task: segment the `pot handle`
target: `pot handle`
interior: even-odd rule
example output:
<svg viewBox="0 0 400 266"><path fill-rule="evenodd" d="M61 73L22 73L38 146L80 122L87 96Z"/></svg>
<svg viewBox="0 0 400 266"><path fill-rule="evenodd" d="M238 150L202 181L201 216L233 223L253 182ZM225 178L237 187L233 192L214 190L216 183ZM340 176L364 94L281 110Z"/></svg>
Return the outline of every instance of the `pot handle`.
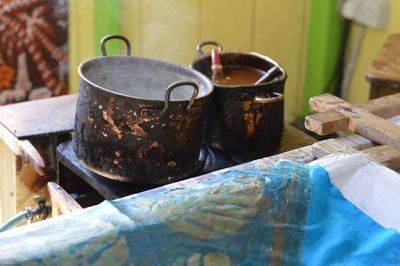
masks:
<svg viewBox="0 0 400 266"><path fill-rule="evenodd" d="M255 96L254 101L256 103L264 104L268 104L278 102L283 100L283 94L274 92L276 93L273 93L274 97L269 97L267 98Z"/></svg>
<svg viewBox="0 0 400 266"><path fill-rule="evenodd" d="M198 54L201 55L205 54L204 53L202 49L204 46L208 45L212 45L217 47L219 52L222 52L223 50L222 44L221 46L218 42L214 41L209 40L211 41L205 41L197 45L196 49Z"/></svg>
<svg viewBox="0 0 400 266"><path fill-rule="evenodd" d="M102 38L100 42L101 46L101 51L103 56L107 56L106 47L106 42L112 39L117 39L121 40L125 43L126 47L126 55L129 56L131 52L131 46L129 41L125 36L116 34L111 34L113 35L107 35Z"/></svg>
<svg viewBox="0 0 400 266"><path fill-rule="evenodd" d="M172 90L173 90L178 87L188 85L193 87L193 93L190 99L189 98L189 103L187 107L187 112L190 112L193 105L198 94L199 90L198 84L194 82L189 80L181 80L183 81L178 81L173 83L169 85L166 91L163 110L162 108L161 113L162 114L167 111L170 101L170 97Z"/></svg>

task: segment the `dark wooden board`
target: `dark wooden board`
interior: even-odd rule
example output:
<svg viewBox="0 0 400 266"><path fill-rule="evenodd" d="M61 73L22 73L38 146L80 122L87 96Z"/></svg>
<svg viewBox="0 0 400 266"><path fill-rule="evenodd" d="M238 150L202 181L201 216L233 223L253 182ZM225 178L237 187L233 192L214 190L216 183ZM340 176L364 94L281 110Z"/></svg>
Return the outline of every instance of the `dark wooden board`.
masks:
<svg viewBox="0 0 400 266"><path fill-rule="evenodd" d="M92 187L102 196L106 199L111 200L123 197L132 194L137 193L148 190L155 187L153 186L135 185L133 184L116 181L111 180L101 176L89 170L82 165L77 158L73 150L71 141L60 144L57 148L57 157L60 162L80 178L82 179Z"/></svg>
<svg viewBox="0 0 400 266"><path fill-rule="evenodd" d="M72 95L68 95L39 100L32 101L2 106L0 108L0 123L10 132L19 139L25 139L35 137L68 132L73 130L77 96L76 94Z"/></svg>

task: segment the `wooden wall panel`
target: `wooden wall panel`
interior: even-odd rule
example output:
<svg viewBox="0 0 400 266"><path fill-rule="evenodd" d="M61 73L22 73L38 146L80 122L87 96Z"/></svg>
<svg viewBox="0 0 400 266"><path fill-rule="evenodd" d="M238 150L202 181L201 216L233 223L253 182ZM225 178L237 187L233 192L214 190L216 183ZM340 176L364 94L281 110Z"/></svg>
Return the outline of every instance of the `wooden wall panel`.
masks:
<svg viewBox="0 0 400 266"><path fill-rule="evenodd" d="M147 2L143 5L142 14L142 55L147 56L156 57L168 60L184 65L189 65L193 57L197 40L198 15L197 0L186 0L188 1L174 0L167 1L161 0L153 0L151 5Z"/></svg>
<svg viewBox="0 0 400 266"><path fill-rule="evenodd" d="M130 41L132 50L132 55L143 55L142 48L143 45L142 40L142 18L143 0L134 0L136 1L128 0L120 0L120 28L121 34L125 35Z"/></svg>
<svg viewBox="0 0 400 266"><path fill-rule="evenodd" d="M253 25L255 12L254 7L255 1L229 0L222 0L218 1L210 0L200 0L200 19L199 23L200 31L200 40L216 40L223 46L225 50L239 50L248 51L253 49L252 45L253 35L255 34Z"/></svg>
<svg viewBox="0 0 400 266"><path fill-rule="evenodd" d="M76 93L79 89L79 76L77 72L78 65L83 61L95 55L95 44L93 40L95 39L94 20L93 12L94 8L94 0L69 0L69 25L68 34L69 42L68 40L69 48L69 60L70 64L69 69L70 74L69 77L69 89L70 93Z"/></svg>
<svg viewBox="0 0 400 266"><path fill-rule="evenodd" d="M17 159L13 153L4 143L0 138L0 140L0 195L0 223L4 222L11 217L16 214L16 182L15 182Z"/></svg>
<svg viewBox="0 0 400 266"><path fill-rule="evenodd" d="M288 74L288 78L285 88L285 116L286 120L293 120L301 111L302 105L306 52L308 21L310 0L276 0L272 1L256 0L255 6L254 41L254 50L263 54L270 56L281 64Z"/></svg>
<svg viewBox="0 0 400 266"><path fill-rule="evenodd" d="M296 115L301 114L301 101L303 92L308 22L310 0L221 0L217 1L209 0L190 0L186 1L174 0L165 1L161 0L120 0L120 32L125 35L131 40L134 55L153 57L188 66L196 56L195 46L203 40L212 39L219 41L226 50L256 51L271 57L280 63L287 71L289 76L286 87L285 96L285 116L288 121L293 120ZM87 54L94 53L93 38L93 15L83 11L93 7L94 0L81 1L71 0L71 24L72 31L79 31L79 35L72 33L76 41L81 38L75 48L71 47L71 56L75 58L71 63L71 71L76 72L76 66ZM79 77L74 74L75 81L70 84L78 84ZM88 28L82 30L83 25Z"/></svg>

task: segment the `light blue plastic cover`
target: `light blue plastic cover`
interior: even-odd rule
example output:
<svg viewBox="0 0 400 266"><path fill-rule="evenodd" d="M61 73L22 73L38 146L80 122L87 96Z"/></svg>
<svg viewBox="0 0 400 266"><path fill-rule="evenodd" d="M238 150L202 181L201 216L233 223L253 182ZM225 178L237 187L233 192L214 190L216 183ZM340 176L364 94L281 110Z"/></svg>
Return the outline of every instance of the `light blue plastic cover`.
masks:
<svg viewBox="0 0 400 266"><path fill-rule="evenodd" d="M0 265L14 264L59 265L168 265L264 265L270 264L293 265L400 265L400 235L395 231L383 228L345 199L337 188L330 183L328 174L324 169L290 162L281 162L265 170L255 169L255 163L233 168L224 173L203 176L115 201L106 201L94 207L0 234Z"/></svg>
<svg viewBox="0 0 400 266"><path fill-rule="evenodd" d="M303 165L287 162L282 162L264 171L255 169L241 170L233 170L220 174L205 176L179 184L128 197L117 201L106 201L99 205L67 216L63 216L0 234L0 264L35 263L39 265L56 264L82 265L87 264L120 265L185 265L190 262L199 265L262 265L271 262L286 265L295 265L300 263L302 249L304 226L310 194L309 168Z"/></svg>

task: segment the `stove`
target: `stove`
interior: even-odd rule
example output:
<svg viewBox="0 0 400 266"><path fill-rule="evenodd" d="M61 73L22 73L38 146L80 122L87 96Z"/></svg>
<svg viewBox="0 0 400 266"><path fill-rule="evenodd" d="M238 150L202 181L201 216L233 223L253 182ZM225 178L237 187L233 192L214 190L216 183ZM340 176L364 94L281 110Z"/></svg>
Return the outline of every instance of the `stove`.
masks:
<svg viewBox="0 0 400 266"><path fill-rule="evenodd" d="M160 185L143 185L133 184L112 180L101 176L91 171L81 164L74 153L71 140L60 144L57 148L58 170L58 183L69 193L75 195L75 199L84 207L88 207L99 203L105 199L112 200L158 187ZM199 158L200 169L187 178L198 176L218 170L240 164L263 157L268 156L273 154L276 148L272 147L268 149L256 150L230 151L224 151L209 147L204 146L201 150Z"/></svg>

